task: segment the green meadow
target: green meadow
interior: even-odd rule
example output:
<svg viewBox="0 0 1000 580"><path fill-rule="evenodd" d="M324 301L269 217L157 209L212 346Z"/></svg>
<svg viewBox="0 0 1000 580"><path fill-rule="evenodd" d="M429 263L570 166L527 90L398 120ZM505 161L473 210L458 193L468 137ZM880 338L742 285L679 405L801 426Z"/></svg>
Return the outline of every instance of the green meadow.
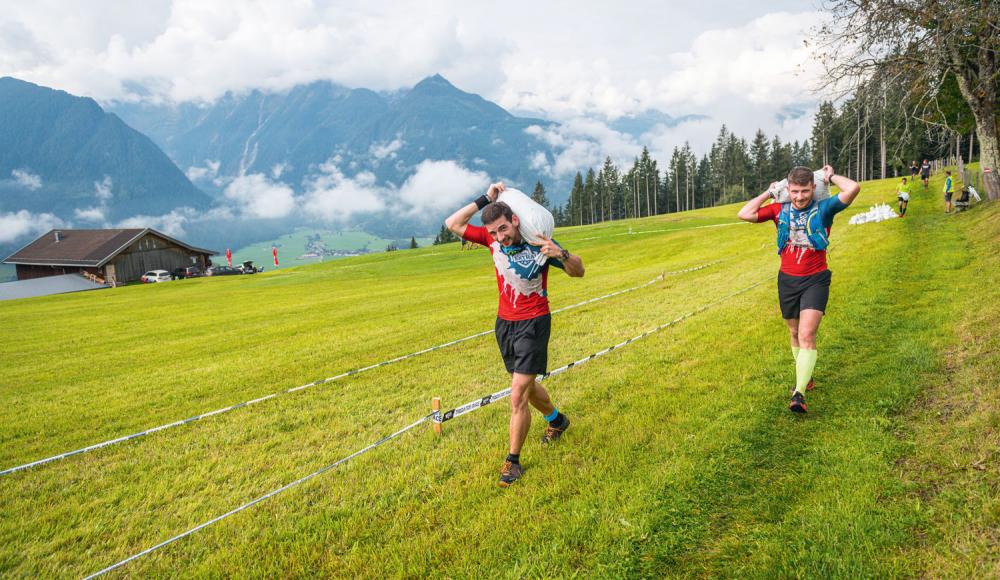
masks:
<svg viewBox="0 0 1000 580"><path fill-rule="evenodd" d="M979 577L1000 575L1000 300L1000 205L945 216L938 175L928 191L915 190L906 219L851 226L847 219L881 201L893 204L895 179L866 182L855 205L839 215L833 229L831 302L819 336L819 359L807 416L795 416L786 409L794 375L786 328L777 307L774 226L735 224L738 205L556 231L556 240L585 259L587 274L580 280L552 271L549 290L553 309L647 282L659 274L724 260L697 271L667 276L651 286L554 315L549 365L558 367L764 281L671 327L546 381L557 405L574 423L559 444L544 449L538 442L544 423L537 413L522 458L526 476L507 490L495 485L507 442L507 399L446 423L439 438L427 423L382 447L113 571L111 577L836 577ZM488 252L446 245L350 258L247 276L198 279L0 303L0 470L292 387L492 328L498 293ZM427 414L436 395L448 409L508 386L493 337L485 336L384 367L96 451L0 477L0 577L81 577L104 568L332 463Z"/></svg>

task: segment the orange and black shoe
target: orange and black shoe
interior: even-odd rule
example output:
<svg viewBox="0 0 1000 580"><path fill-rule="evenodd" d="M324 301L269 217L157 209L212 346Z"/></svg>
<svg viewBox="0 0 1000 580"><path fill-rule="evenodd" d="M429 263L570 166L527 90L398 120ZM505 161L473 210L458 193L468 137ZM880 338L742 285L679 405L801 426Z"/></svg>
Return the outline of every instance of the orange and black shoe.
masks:
<svg viewBox="0 0 1000 580"><path fill-rule="evenodd" d="M509 461L505 461L504 465L503 465L498 483L499 487L507 487L511 485L524 474L524 469L520 463L516 463Z"/></svg>
<svg viewBox="0 0 1000 580"><path fill-rule="evenodd" d="M804 395L800 392L797 391L793 393L789 406L790 411L797 413L804 414L807 412L806 404Z"/></svg>
<svg viewBox="0 0 1000 580"><path fill-rule="evenodd" d="M570 420L564 415L562 415L563 421L559 427L554 427L550 425L546 426L545 432L541 438L541 443L544 445L557 441L568 428L570 425Z"/></svg>

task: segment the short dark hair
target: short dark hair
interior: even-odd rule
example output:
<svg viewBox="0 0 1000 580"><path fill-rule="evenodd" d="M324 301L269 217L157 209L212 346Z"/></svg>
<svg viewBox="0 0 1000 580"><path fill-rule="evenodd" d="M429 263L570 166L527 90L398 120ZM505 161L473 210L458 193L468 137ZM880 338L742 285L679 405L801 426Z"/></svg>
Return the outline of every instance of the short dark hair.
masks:
<svg viewBox="0 0 1000 580"><path fill-rule="evenodd" d="M814 183L813 171L807 167L801 166L796 166L788 174L787 179L790 184L801 185L808 185Z"/></svg>
<svg viewBox="0 0 1000 580"><path fill-rule="evenodd" d="M492 223L503 217L512 222L513 213L510 207L505 202L493 202L484 207L482 211L481 218L484 224Z"/></svg>
<svg viewBox="0 0 1000 580"><path fill-rule="evenodd" d="M951 171L950 170L946 170L946 172L944 172L948 175L951 175Z"/></svg>

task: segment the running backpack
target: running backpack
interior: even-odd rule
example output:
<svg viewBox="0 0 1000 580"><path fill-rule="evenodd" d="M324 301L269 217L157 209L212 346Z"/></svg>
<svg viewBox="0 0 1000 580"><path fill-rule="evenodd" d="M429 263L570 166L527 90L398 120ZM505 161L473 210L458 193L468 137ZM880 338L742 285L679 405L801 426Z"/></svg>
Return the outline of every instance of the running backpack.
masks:
<svg viewBox="0 0 1000 580"><path fill-rule="evenodd" d="M819 211L819 204L814 201L808 212L806 220L806 230L807 236L814 249L818 251L825 250L829 244L826 229L823 223L822 216ZM790 240L790 218L791 202L783 203L778 217L777 240L778 254L780 255Z"/></svg>

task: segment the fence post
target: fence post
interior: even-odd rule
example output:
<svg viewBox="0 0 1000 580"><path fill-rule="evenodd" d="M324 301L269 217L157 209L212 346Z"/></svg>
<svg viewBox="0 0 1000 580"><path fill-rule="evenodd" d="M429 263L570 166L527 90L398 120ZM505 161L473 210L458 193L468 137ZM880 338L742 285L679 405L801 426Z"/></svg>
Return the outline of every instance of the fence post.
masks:
<svg viewBox="0 0 1000 580"><path fill-rule="evenodd" d="M436 434L440 436L442 433L442 424L440 421L440 397L432 397L432 411L434 411L434 416L433 427Z"/></svg>

